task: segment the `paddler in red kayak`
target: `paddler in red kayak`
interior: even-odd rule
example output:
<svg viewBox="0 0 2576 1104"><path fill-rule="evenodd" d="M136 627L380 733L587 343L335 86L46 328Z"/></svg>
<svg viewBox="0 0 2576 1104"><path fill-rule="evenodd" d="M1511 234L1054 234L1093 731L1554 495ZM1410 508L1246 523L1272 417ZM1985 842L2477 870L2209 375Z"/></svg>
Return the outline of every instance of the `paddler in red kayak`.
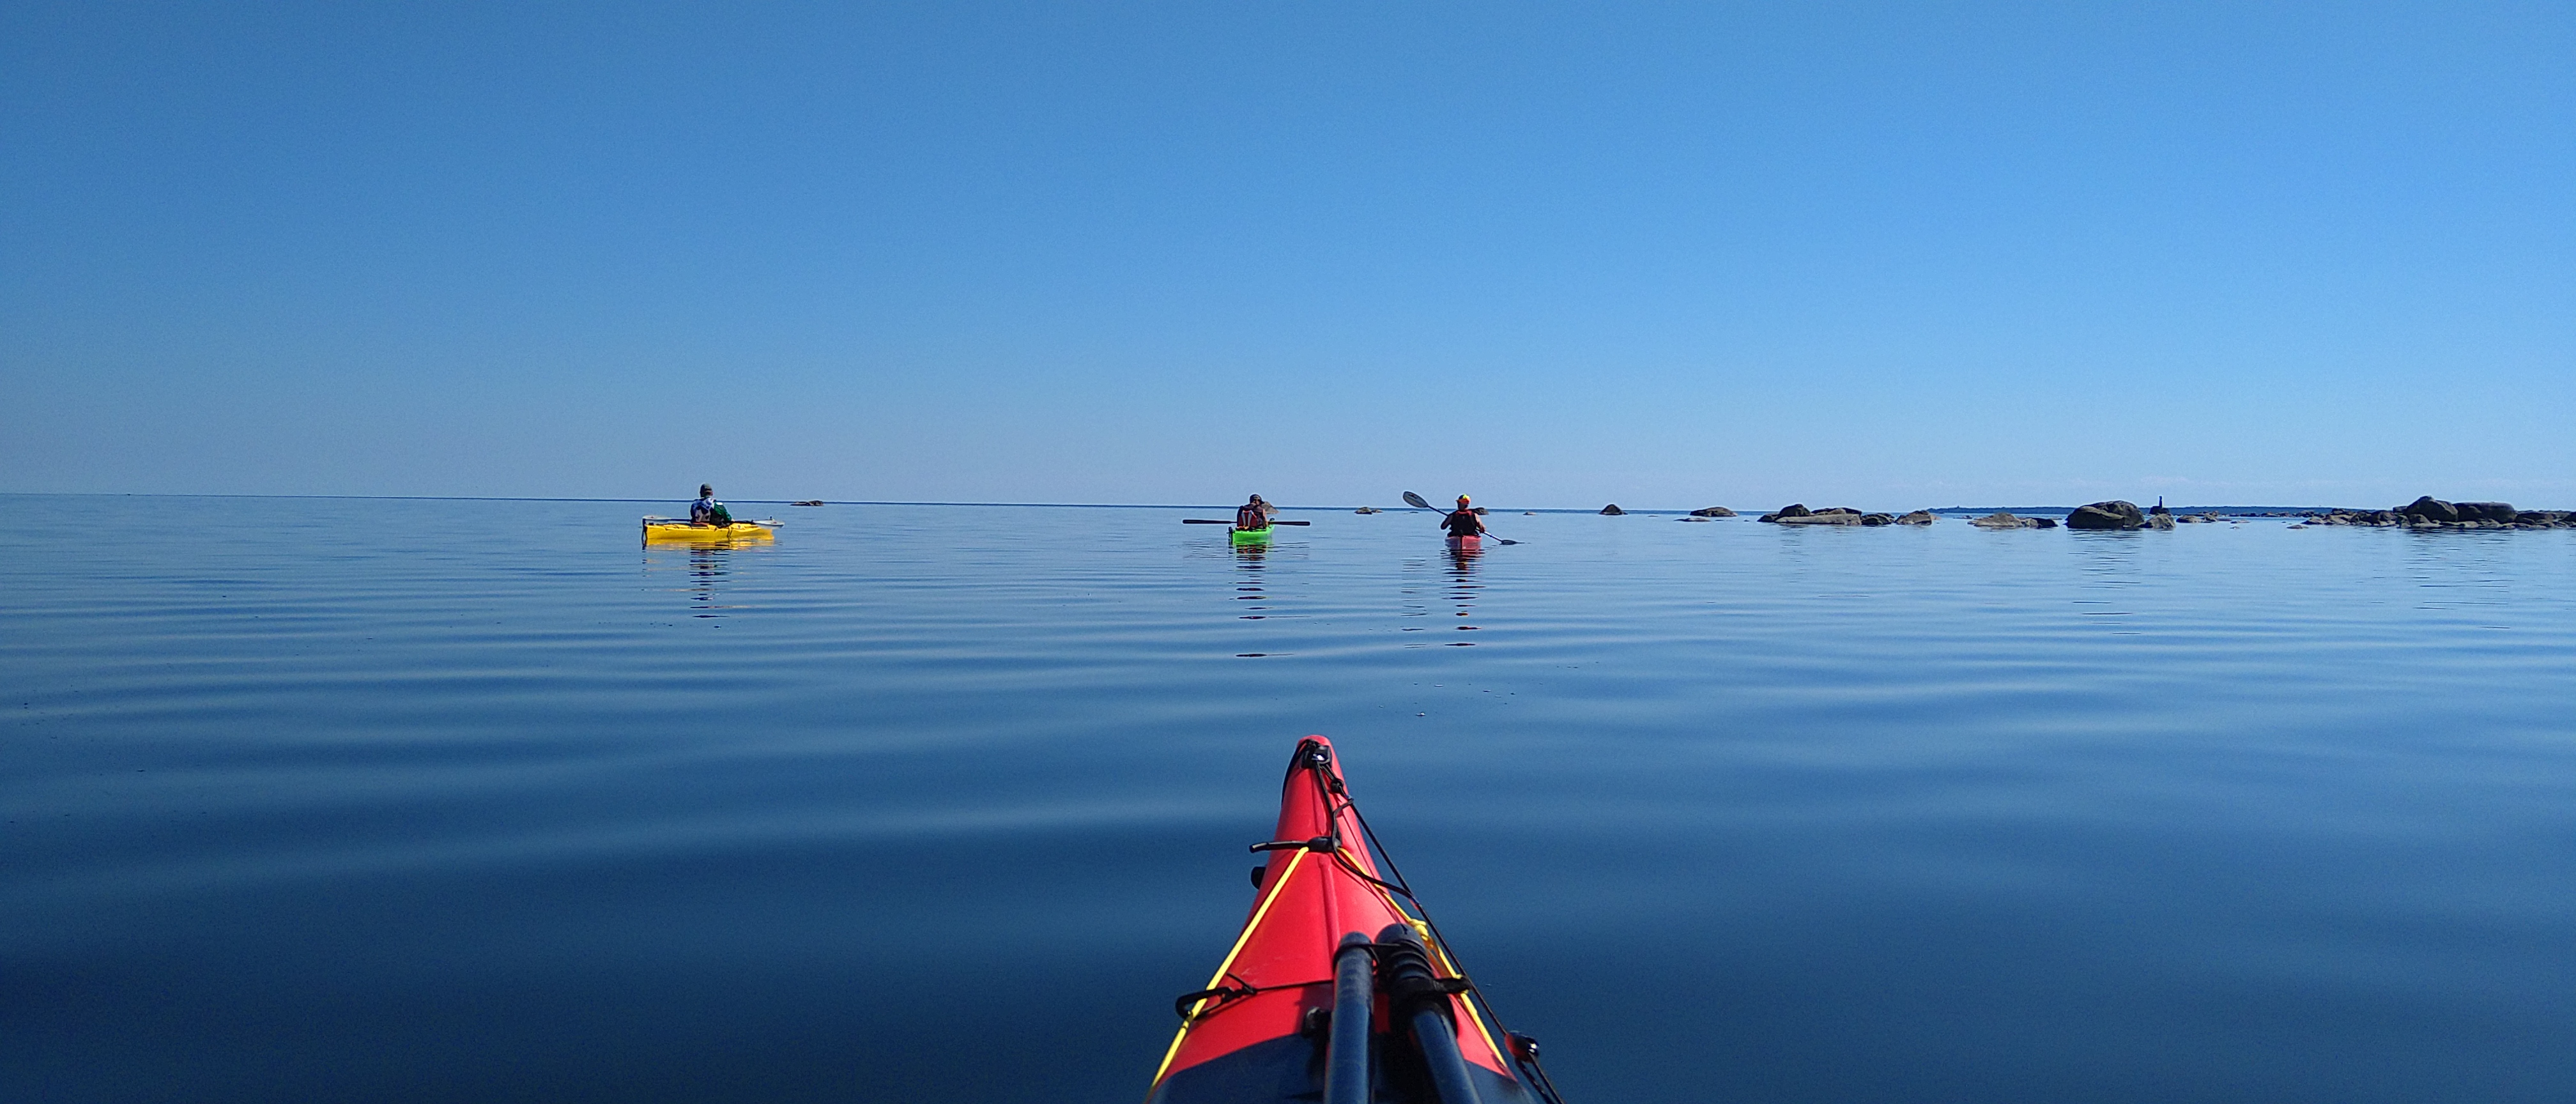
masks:
<svg viewBox="0 0 2576 1104"><path fill-rule="evenodd" d="M1452 542L1472 546L1474 539L1483 536L1486 532L1483 522L1471 507L1469 496L1462 495L1457 498L1457 508L1442 519L1442 525Z"/></svg>
<svg viewBox="0 0 2576 1104"><path fill-rule="evenodd" d="M1257 494L1252 494L1245 505L1238 508L1234 529L1243 531L1259 530L1270 526L1274 508Z"/></svg>

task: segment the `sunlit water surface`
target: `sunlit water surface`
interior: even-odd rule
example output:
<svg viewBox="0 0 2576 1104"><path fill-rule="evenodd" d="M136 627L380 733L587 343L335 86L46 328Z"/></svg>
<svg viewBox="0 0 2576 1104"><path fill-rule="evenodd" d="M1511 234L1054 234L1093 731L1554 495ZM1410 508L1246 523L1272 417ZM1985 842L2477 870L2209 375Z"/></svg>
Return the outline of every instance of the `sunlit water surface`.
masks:
<svg viewBox="0 0 2576 1104"><path fill-rule="evenodd" d="M1424 514L1319 512L1264 554L1237 553L1181 510L847 506L792 510L774 547L642 550L631 503L49 498L67 524L0 528L15 581L0 602L0 1099L60 1101L1136 1101L1174 1026L1171 997L1202 984L1250 904L1245 845L1266 836L1288 750L1308 731L1338 740L1363 805L1508 1023L1540 1038L1569 1101L2567 1101L2576 1087L2576 532L2294 531L2275 521L2132 534L1685 524L1661 516L1497 515L1494 528L1525 543L1453 562Z"/></svg>

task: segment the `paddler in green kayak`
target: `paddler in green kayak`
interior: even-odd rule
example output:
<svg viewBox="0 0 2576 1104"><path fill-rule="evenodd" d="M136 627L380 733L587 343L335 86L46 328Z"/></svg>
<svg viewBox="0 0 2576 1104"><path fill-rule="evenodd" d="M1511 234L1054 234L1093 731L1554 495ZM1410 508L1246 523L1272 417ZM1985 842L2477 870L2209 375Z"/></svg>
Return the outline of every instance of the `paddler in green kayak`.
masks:
<svg viewBox="0 0 2576 1104"><path fill-rule="evenodd" d="M1238 508L1234 529L1242 532L1269 528L1275 508L1265 501L1257 494L1252 494L1245 505Z"/></svg>
<svg viewBox="0 0 2576 1104"><path fill-rule="evenodd" d="M726 505L714 499L711 484L702 484L699 490L699 497L690 506L690 520L693 525L728 526L733 523Z"/></svg>

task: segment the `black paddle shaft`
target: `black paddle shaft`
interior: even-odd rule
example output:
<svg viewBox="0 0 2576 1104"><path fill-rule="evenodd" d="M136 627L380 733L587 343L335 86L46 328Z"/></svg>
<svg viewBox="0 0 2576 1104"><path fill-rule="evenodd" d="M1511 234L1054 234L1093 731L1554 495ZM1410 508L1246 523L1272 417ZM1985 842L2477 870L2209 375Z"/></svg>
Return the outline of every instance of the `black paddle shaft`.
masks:
<svg viewBox="0 0 2576 1104"><path fill-rule="evenodd" d="M1379 936L1380 963L1392 1017L1410 1028L1434 1085L1439 1104L1481 1104L1454 1033L1458 1030L1451 1016L1450 988L1442 983L1431 966L1428 949L1408 925L1389 925Z"/></svg>
<svg viewBox="0 0 2576 1104"><path fill-rule="evenodd" d="M1370 1104L1371 1067L1369 1049L1374 1000L1373 985L1374 964L1370 940L1363 933L1346 933L1335 956L1334 1000L1327 1054L1323 1104Z"/></svg>

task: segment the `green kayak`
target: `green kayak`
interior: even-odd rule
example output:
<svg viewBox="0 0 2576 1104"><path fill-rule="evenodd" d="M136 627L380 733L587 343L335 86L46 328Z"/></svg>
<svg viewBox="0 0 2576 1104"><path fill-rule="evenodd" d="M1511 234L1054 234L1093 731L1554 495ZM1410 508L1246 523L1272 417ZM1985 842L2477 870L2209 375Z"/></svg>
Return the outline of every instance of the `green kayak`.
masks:
<svg viewBox="0 0 2576 1104"><path fill-rule="evenodd" d="M1272 527L1266 525L1257 529L1234 529L1230 531L1231 543L1236 546L1266 545L1270 540L1272 533Z"/></svg>

